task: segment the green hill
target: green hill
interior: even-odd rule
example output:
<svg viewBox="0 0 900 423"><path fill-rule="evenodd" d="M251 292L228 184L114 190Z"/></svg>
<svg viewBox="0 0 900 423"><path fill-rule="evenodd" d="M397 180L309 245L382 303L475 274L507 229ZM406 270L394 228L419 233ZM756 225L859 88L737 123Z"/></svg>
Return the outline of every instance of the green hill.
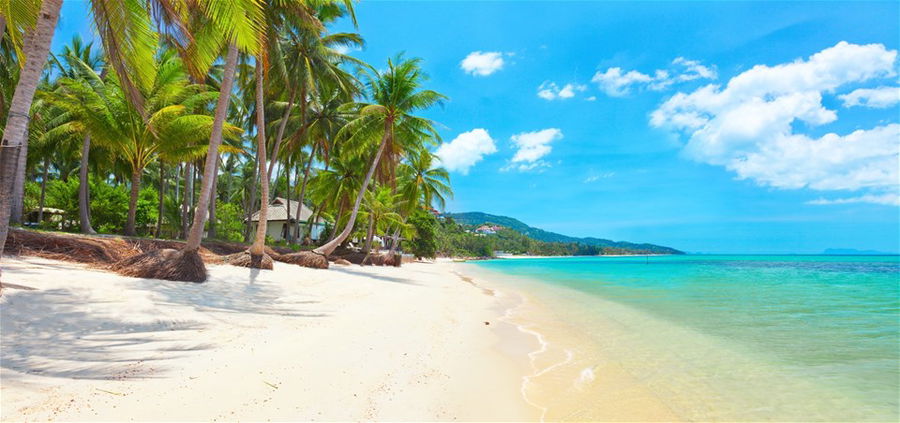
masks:
<svg viewBox="0 0 900 423"><path fill-rule="evenodd" d="M589 237L583 238L573 237L552 232L530 226L514 218L489 214L480 212L464 212L462 213L445 213L443 216L452 218L456 222L464 225L477 226L484 224L494 224L512 229L538 241L562 243L576 243L586 245L646 252L657 254L684 254L683 252L673 248L647 243L634 243Z"/></svg>

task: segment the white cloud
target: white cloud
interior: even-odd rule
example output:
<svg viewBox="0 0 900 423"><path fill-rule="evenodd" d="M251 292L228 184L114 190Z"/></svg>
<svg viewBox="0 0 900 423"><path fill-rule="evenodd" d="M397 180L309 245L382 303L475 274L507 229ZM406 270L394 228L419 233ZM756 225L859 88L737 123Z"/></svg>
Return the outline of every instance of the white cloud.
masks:
<svg viewBox="0 0 900 423"><path fill-rule="evenodd" d="M889 205L900 206L900 194L868 194L856 197L833 199L830 200L822 198L807 202L807 204L818 205L832 205L841 204L864 203L871 203Z"/></svg>
<svg viewBox="0 0 900 423"><path fill-rule="evenodd" d="M590 96L585 99L587 101L592 101L590 102L596 101L597 97L595 96Z"/></svg>
<svg viewBox="0 0 900 423"><path fill-rule="evenodd" d="M714 68L703 65L698 61L678 57L673 60L671 70L657 69L652 76L635 70L625 71L619 67L612 67L603 72L598 71L592 78L592 82L597 83L600 89L608 95L615 97L621 97L629 94L633 91L641 88L657 91L664 90L677 83L701 79L709 79L713 80L717 78L717 74Z"/></svg>
<svg viewBox="0 0 900 423"><path fill-rule="evenodd" d="M469 169L482 159L484 155L495 153L497 150L494 141L485 129L478 128L471 131L462 133L448 143L442 143L435 153L439 159L441 166L445 167L448 171L458 172L464 175L468 173Z"/></svg>
<svg viewBox="0 0 900 423"><path fill-rule="evenodd" d="M615 174L615 172L606 172L598 174L593 174L589 176L583 180L583 183L592 183L597 181L601 179L612 178Z"/></svg>
<svg viewBox="0 0 900 423"><path fill-rule="evenodd" d="M555 128L549 128L538 131L521 133L512 136L511 140L517 150L507 166L501 169L504 171L515 167L522 171L532 170L541 167L548 167L551 165L541 159L547 155L553 150L550 144L563 138L562 130Z"/></svg>
<svg viewBox="0 0 900 423"><path fill-rule="evenodd" d="M794 131L795 123L803 121L809 128L837 121L837 112L823 107L822 94L830 94L845 84L865 82L872 79L893 76L897 53L879 44L857 45L841 42L803 60L772 66L758 65L732 78L724 88L718 85L708 85L689 94L677 93L651 114L650 125L676 130L686 135L685 154L698 161L724 167L736 173L740 179L751 179L760 184L785 189L809 188L816 190L895 190L900 182L898 163L900 156L900 124L889 124L842 135L831 133L816 137Z"/></svg>
<svg viewBox="0 0 900 423"><path fill-rule="evenodd" d="M555 82L546 81L538 87L537 96L546 100L564 99L573 98L576 94L576 91L581 92L587 89L586 85L572 84L573 83L565 84L561 89Z"/></svg>
<svg viewBox="0 0 900 423"><path fill-rule="evenodd" d="M597 71L591 81L597 83L602 91L611 96L623 96L630 93L632 85L651 82L654 79L648 75L635 71L631 71L623 73L622 69L618 67L608 68L604 73Z"/></svg>
<svg viewBox="0 0 900 423"><path fill-rule="evenodd" d="M847 94L837 96L843 101L844 107L863 106L873 108L887 108L900 102L900 87L893 87L884 86L876 88L863 88L857 89Z"/></svg>
<svg viewBox="0 0 900 423"><path fill-rule="evenodd" d="M460 62L460 66L466 73L477 76L488 76L502 69L504 65L503 53L499 52L486 52L476 51L469 54Z"/></svg>

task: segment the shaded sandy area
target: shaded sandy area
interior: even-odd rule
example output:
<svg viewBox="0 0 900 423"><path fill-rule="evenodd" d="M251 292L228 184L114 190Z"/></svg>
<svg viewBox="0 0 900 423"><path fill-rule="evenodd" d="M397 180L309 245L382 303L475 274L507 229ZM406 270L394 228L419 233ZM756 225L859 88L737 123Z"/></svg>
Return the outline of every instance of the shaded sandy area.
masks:
<svg viewBox="0 0 900 423"><path fill-rule="evenodd" d="M536 420L541 411L526 402L521 391L523 375L531 371L527 352L537 347L532 336L507 334L500 320L508 297L463 281L447 264L409 264L402 268L340 267L319 271L277 262L272 272L221 265L209 266L210 280L202 285L129 278L73 264L33 257L4 258L4 284L10 284L0 299L0 414L3 421L254 420Z"/></svg>

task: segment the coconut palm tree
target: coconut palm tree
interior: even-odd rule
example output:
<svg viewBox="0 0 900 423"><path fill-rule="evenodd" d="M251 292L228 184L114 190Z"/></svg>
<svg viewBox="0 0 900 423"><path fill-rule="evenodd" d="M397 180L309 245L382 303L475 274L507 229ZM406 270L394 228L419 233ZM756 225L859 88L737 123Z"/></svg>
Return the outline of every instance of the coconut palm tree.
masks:
<svg viewBox="0 0 900 423"><path fill-rule="evenodd" d="M103 68L104 64L101 55L93 49L93 42L84 43L80 35L75 34L68 45L64 46L60 55L51 55L51 60L61 77L73 79L82 78L89 82L98 81L103 77L97 75L97 71ZM79 171L79 219L81 232L91 234L96 233L90 223L90 200L88 174L89 155L91 138L89 131L84 131L81 136L82 142Z"/></svg>
<svg viewBox="0 0 900 423"><path fill-rule="evenodd" d="M63 0L46 0L41 5L39 14L23 48L20 60L24 65L19 73L19 79L10 104L0 147L0 205L0 256L2 253L8 230L12 201L13 188L17 177L16 171L20 152L25 141L30 108L49 50L61 6ZM4 13L8 18L13 15Z"/></svg>
<svg viewBox="0 0 900 423"><path fill-rule="evenodd" d="M429 208L435 205L442 210L445 206L447 197L452 197L452 191L450 187L448 171L441 167L434 167L434 154L427 150L423 149L407 155L406 159L398 167L398 179L401 183L401 191L411 208L419 206Z"/></svg>
<svg viewBox="0 0 900 423"><path fill-rule="evenodd" d="M113 149L126 164L130 173L131 189L125 235L136 235L135 221L137 201L144 169L161 155L165 157L181 156L195 158L200 157L206 152L205 135L211 133L212 119L209 115L189 113L196 103L208 100L208 94L200 87L189 82L180 61L171 50L163 53L159 60L157 75L148 95L143 101L148 118L146 125L135 107L125 99L126 95L113 74L105 80L91 84L82 79L61 78L59 82L62 88L53 98L53 104L63 109L73 119L55 129L61 131L85 130L99 143ZM233 136L239 134L239 129L231 126L230 130Z"/></svg>
<svg viewBox="0 0 900 423"><path fill-rule="evenodd" d="M360 152L370 151L374 140L380 139L361 187L356 197L350 216L344 228L335 238L313 251L327 257L352 231L363 198L373 175L382 163L383 155L388 152L387 160L393 160L400 147L410 148L408 144L425 140L438 140L439 136L432 121L413 114L441 103L446 97L434 91L422 89L422 84L427 78L420 68L421 59L406 59L398 55L395 59L388 61L387 70L377 71L367 81L367 94L372 103L361 102L350 105L359 116L347 123L339 135L346 138L348 148ZM388 169L392 171L392 163L388 163Z"/></svg>
<svg viewBox="0 0 900 423"><path fill-rule="evenodd" d="M30 108L49 50L63 0L44 0L36 8L37 0L14 0L1 3L11 7L0 11L4 17L3 24L12 38L22 34L22 49L19 55L21 70L10 105L2 140L4 154L0 154L0 255L7 235L12 202L12 192L18 176L17 162L20 154L25 154L27 122ZM152 27L149 9L161 10L165 15L171 10L188 8L180 0L155 0L166 4L148 8L145 0L91 0L91 8L95 27L101 38L105 51L122 87L126 97L144 118L141 92L150 86L155 73L153 56L156 50L158 38ZM181 7L169 7L181 3Z"/></svg>

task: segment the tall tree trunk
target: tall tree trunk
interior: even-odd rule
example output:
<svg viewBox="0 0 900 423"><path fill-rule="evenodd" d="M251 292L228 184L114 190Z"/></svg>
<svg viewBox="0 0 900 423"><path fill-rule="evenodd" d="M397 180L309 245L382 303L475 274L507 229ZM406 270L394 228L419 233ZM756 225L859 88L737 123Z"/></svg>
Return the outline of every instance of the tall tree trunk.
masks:
<svg viewBox="0 0 900 423"><path fill-rule="evenodd" d="M210 189L208 224L207 238L214 239L217 237L216 231L217 219L216 215L217 205L217 197L218 163L217 161L216 169L213 175L212 189ZM198 211L200 206L198 203ZM202 189L201 194L202 196Z"/></svg>
<svg viewBox="0 0 900 423"><path fill-rule="evenodd" d="M263 72L262 65L257 62L256 69L256 113L257 139L258 143L257 148L257 154L259 163L260 193L260 208L258 224L254 241L249 250L251 256L261 256L264 252L265 242L265 238L267 227L267 217L269 198L269 180L267 172L267 168L265 130L265 124Z"/></svg>
<svg viewBox="0 0 900 423"><path fill-rule="evenodd" d="M311 151L304 170L304 176L302 181L300 193L298 199L299 206L302 210L303 201L305 200L305 193L312 162L314 158L317 151L317 147L318 146L314 145ZM300 228L298 224L296 237L300 239ZM307 221L307 225L310 225L311 223ZM304 241L301 239L301 243Z"/></svg>
<svg viewBox="0 0 900 423"><path fill-rule="evenodd" d="M43 0L36 25L24 48L25 64L22 70L11 102L0 148L0 257L2 254L8 231L12 200L12 190L16 176L15 171L21 148L28 141L25 137L28 124L30 107L45 63L48 56L50 45L59 15L62 0Z"/></svg>
<svg viewBox="0 0 900 423"><path fill-rule="evenodd" d="M392 256L398 248L400 243L399 235L400 231L400 229L399 228L394 231L393 237L392 235L391 239L392 241L388 256Z"/></svg>
<svg viewBox="0 0 900 423"><path fill-rule="evenodd" d="M279 152L286 126L289 117L290 111L293 106L295 98L295 94L293 89L290 90L288 105L282 116L282 118L277 131L271 159L268 169L268 174L273 175L274 168ZM301 126L305 126L303 120L304 119L303 112L304 108L301 106ZM305 104L305 90L301 87L304 99L302 100Z"/></svg>
<svg viewBox="0 0 900 423"><path fill-rule="evenodd" d="M159 161L159 178L158 201L158 215L154 232L156 238L161 238L161 231L162 221L164 213L164 198L166 185L165 182L165 178L164 165L162 161Z"/></svg>
<svg viewBox="0 0 900 423"><path fill-rule="evenodd" d="M89 156L91 137L88 132L83 138L82 152L80 160L79 179L79 216L81 232L87 234L96 234L91 225L90 218L90 205L89 182Z"/></svg>
<svg viewBox="0 0 900 423"><path fill-rule="evenodd" d="M365 242L363 250L364 253L369 254L371 250L372 243L374 234L374 227L375 223L374 214L369 213L368 225Z"/></svg>
<svg viewBox="0 0 900 423"><path fill-rule="evenodd" d="M131 181L131 189L129 202L129 206L125 231L126 236L136 236L136 208L139 195L142 171L139 169L135 169L132 174Z"/></svg>
<svg viewBox="0 0 900 423"><path fill-rule="evenodd" d="M345 207L344 201L340 201L340 202L337 214L335 215L334 224L328 236L329 238L333 238L335 235L343 212Z"/></svg>
<svg viewBox="0 0 900 423"><path fill-rule="evenodd" d="M193 164L190 162L186 162L184 166L184 187L181 208L181 238L186 239L188 235L190 216L190 208L193 195L192 189L193 181Z"/></svg>
<svg viewBox="0 0 900 423"><path fill-rule="evenodd" d="M244 229L244 241L246 244L250 240L252 224L251 218L254 212L254 207L256 203L257 195L259 170L259 159L258 155L254 154L254 169L250 186L249 196L246 208L246 225Z"/></svg>
<svg viewBox="0 0 900 423"><path fill-rule="evenodd" d="M159 163L159 172L158 179L159 177L158 200L158 215L155 226L154 235L157 238L161 238L162 222L165 210L164 203L165 197L166 181L164 164L161 160Z"/></svg>
<svg viewBox="0 0 900 423"><path fill-rule="evenodd" d="M49 175L49 171L50 161L49 156L45 157L43 165L44 165L43 173L41 183L41 189L39 201L38 214L38 224L43 223L43 216L45 200L46 186L47 179Z"/></svg>
<svg viewBox="0 0 900 423"><path fill-rule="evenodd" d="M24 187L27 159L28 144L27 141L21 146L18 156L16 167L15 180L13 190L13 195L11 215L10 219L12 223L19 224L23 224L24 192ZM26 141L27 135L29 129L26 129Z"/></svg>
<svg viewBox="0 0 900 423"><path fill-rule="evenodd" d="M201 179L200 198L198 202L198 210L207 210L209 201L213 199L214 184L218 170L218 161L219 155L218 150L222 142L222 136L224 125L227 115L237 62L238 54L236 46L232 42L228 47L228 51L226 55L224 73L216 108L215 114L203 175ZM195 251L199 249L202 237L206 213L195 213L194 219L184 250L189 251Z"/></svg>
<svg viewBox="0 0 900 423"><path fill-rule="evenodd" d="M349 219L346 225L339 235L324 245L314 250L317 253L328 256L348 237L352 230L363 198L387 144L392 136L392 121L386 118L383 138L367 173L356 199Z"/></svg>
<svg viewBox="0 0 900 423"><path fill-rule="evenodd" d="M285 230L283 231L283 235L286 241L290 244L292 241L294 230L294 226L299 226L300 211L295 212L297 213L296 225L291 224L292 219L291 206L291 188L290 167L287 162L285 165L285 172L287 190L285 195L287 202L286 206L287 216L287 224ZM302 210L302 206L298 206L298 210Z"/></svg>

